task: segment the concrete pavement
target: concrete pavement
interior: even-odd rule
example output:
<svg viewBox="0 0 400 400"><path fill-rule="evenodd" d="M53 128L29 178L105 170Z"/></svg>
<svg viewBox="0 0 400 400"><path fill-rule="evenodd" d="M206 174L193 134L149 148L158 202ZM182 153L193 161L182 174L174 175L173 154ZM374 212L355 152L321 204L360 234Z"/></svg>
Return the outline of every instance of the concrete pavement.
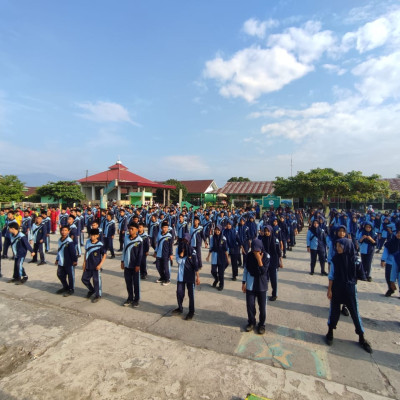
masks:
<svg viewBox="0 0 400 400"><path fill-rule="evenodd" d="M240 281L230 282L230 268L226 270L226 282L224 292L213 290L209 264L205 262L201 275L201 284L196 291L196 316L191 323L170 314L176 306L175 283L165 287L154 282L157 276L152 260L148 260L150 279L141 284L142 299L139 309L121 307L127 295L119 260L107 260L103 273L103 299L95 305L83 297L87 291L80 282L81 270L77 267L77 288L74 296L67 298L54 294L60 285L56 276L55 254L47 254L49 264L42 266L26 264L29 280L22 287L0 281L1 317L0 362L0 398L111 398L197 398L240 399L250 391L274 399L320 399L338 398L351 399L400 398L400 301L397 297L385 298L384 271L379 268L379 257L374 257L373 282L358 282L361 315L366 329L366 336L371 342L375 353L368 355L358 345L350 317L341 317L332 348L324 344L329 303L326 297L327 277L308 275L309 263L305 247L305 233L298 236L298 244L284 262L284 269L279 272L278 302L268 302L267 319L267 334L263 336L244 332L246 314L244 294L240 290ZM12 277L12 261L3 260L3 276ZM176 279L176 267L172 267L172 277Z"/></svg>

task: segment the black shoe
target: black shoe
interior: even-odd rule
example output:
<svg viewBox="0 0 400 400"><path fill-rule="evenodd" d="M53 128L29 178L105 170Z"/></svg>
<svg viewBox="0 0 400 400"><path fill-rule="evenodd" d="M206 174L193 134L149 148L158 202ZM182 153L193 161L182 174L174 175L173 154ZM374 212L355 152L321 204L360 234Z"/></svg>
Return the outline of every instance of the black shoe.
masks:
<svg viewBox="0 0 400 400"><path fill-rule="evenodd" d="M223 287L222 286L218 286L218 289L216 290L221 291L223 290Z"/></svg>
<svg viewBox="0 0 400 400"><path fill-rule="evenodd" d="M395 292L391 289L390 289L385 293L385 297L389 297Z"/></svg>
<svg viewBox="0 0 400 400"><path fill-rule="evenodd" d="M179 315L183 313L183 310L178 307L179 308L177 308L172 311L172 315Z"/></svg>
<svg viewBox="0 0 400 400"><path fill-rule="evenodd" d="M141 280L147 280L147 275L142 275L141 278Z"/></svg>
<svg viewBox="0 0 400 400"><path fill-rule="evenodd" d="M218 283L218 280L214 280L213 285L212 283L212 287L216 288Z"/></svg>
<svg viewBox="0 0 400 400"><path fill-rule="evenodd" d="M63 294L63 297L68 297L74 294L74 290L72 289L68 290Z"/></svg>
<svg viewBox="0 0 400 400"><path fill-rule="evenodd" d="M41 261L41 262L37 264L38 266L45 265L46 265L46 262L45 261Z"/></svg>
<svg viewBox="0 0 400 400"><path fill-rule="evenodd" d="M237 278L236 277L232 277L232 281L237 281Z"/></svg>
<svg viewBox="0 0 400 400"><path fill-rule="evenodd" d="M25 283L28 279L28 277L24 277L18 280L16 280L15 285L21 285Z"/></svg>
<svg viewBox="0 0 400 400"><path fill-rule="evenodd" d="M370 344L367 340L363 339L365 340L359 341L360 346L367 352L371 354L373 351Z"/></svg>
<svg viewBox="0 0 400 400"><path fill-rule="evenodd" d="M159 278L154 282L158 283L162 283L165 281L163 279Z"/></svg>
<svg viewBox="0 0 400 400"><path fill-rule="evenodd" d="M139 301L135 300L137 301L133 301L132 306L135 308L139 307Z"/></svg>
<svg viewBox="0 0 400 400"><path fill-rule="evenodd" d="M314 272L311 272L308 274L313 275L314 275Z"/></svg>
<svg viewBox="0 0 400 400"><path fill-rule="evenodd" d="M265 334L265 330L266 331L264 326L258 326L258 334L262 335Z"/></svg>
<svg viewBox="0 0 400 400"><path fill-rule="evenodd" d="M333 335L331 335L328 333L325 337L326 344L329 346L331 346L333 343Z"/></svg>
<svg viewBox="0 0 400 400"><path fill-rule="evenodd" d="M269 301L276 301L277 300L277 296L270 296L269 299Z"/></svg>
<svg viewBox="0 0 400 400"><path fill-rule="evenodd" d="M54 293L58 294L62 294L68 290L69 289L62 288L58 290Z"/></svg>
<svg viewBox="0 0 400 400"><path fill-rule="evenodd" d="M249 324L245 327L245 331L248 332L253 331L254 327L254 326L253 324Z"/></svg>
<svg viewBox="0 0 400 400"><path fill-rule="evenodd" d="M379 248L376 252L376 254L379 254L380 253L380 249Z"/></svg>
<svg viewBox="0 0 400 400"><path fill-rule="evenodd" d="M38 260L33 260L33 259L27 263L36 263L37 261Z"/></svg>
<svg viewBox="0 0 400 400"><path fill-rule="evenodd" d="M282 257L282 258L286 259L287 258L285 253Z"/></svg>
<svg viewBox="0 0 400 400"><path fill-rule="evenodd" d="M162 286L166 286L170 285L170 280L166 281L168 280L162 282Z"/></svg>
<svg viewBox="0 0 400 400"><path fill-rule="evenodd" d="M88 298L88 299L96 292L92 291L88 291L87 296L86 294L86 298Z"/></svg>
<svg viewBox="0 0 400 400"><path fill-rule="evenodd" d="M90 301L93 303L97 303L101 298L101 296L96 296Z"/></svg>
<svg viewBox="0 0 400 400"><path fill-rule="evenodd" d="M367 281L370 282L372 282L372 278L371 277L367 277Z"/></svg>
<svg viewBox="0 0 400 400"><path fill-rule="evenodd" d="M189 321L187 320L192 320L194 315L194 313L190 312L186 315L185 320Z"/></svg>
<svg viewBox="0 0 400 400"><path fill-rule="evenodd" d="M0 273L0 278L4 277L3 276L1 272Z"/></svg>
<svg viewBox="0 0 400 400"><path fill-rule="evenodd" d="M14 283L18 280L14 278L13 278L9 280L5 283Z"/></svg>
<svg viewBox="0 0 400 400"><path fill-rule="evenodd" d="M328 276L328 272L327 274L324 270L322 273L321 271L321 276Z"/></svg>
<svg viewBox="0 0 400 400"><path fill-rule="evenodd" d="M115 257L115 255L113 255L109 258L112 259L116 258Z"/></svg>
<svg viewBox="0 0 400 400"><path fill-rule="evenodd" d="M343 306L341 312L344 316L349 316L350 314L348 308L345 306Z"/></svg>
<svg viewBox="0 0 400 400"><path fill-rule="evenodd" d="M9 258L6 256L8 255L4 255L0 258L5 259Z"/></svg>

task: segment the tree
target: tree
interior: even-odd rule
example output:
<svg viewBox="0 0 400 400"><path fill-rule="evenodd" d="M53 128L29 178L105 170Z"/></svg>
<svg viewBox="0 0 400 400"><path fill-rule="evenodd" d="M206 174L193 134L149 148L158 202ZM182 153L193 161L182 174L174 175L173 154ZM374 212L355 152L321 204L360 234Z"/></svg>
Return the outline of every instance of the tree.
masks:
<svg viewBox="0 0 400 400"><path fill-rule="evenodd" d="M43 197L48 197L54 199L57 203L61 200L67 203L77 202L85 198L84 194L81 191L80 186L73 181L59 181L57 182L51 182L38 188L37 191L38 194Z"/></svg>
<svg viewBox="0 0 400 400"><path fill-rule="evenodd" d="M232 177L227 181L230 182L250 182L250 179L246 177L247 178L241 177Z"/></svg>
<svg viewBox="0 0 400 400"><path fill-rule="evenodd" d="M379 180L379 175L363 176L361 171L352 171L346 174L341 173L329 168L320 169L316 168L307 173L299 172L296 176L287 178L277 177L274 183L274 194L284 197L308 197L316 199L322 203L325 208L329 207L330 198L339 196L355 201L365 201L384 196L389 196L390 192L388 182Z"/></svg>
<svg viewBox="0 0 400 400"><path fill-rule="evenodd" d="M23 199L23 195L24 183L20 181L16 175L3 175L5 176L0 175L0 202L5 202L20 201Z"/></svg>
<svg viewBox="0 0 400 400"><path fill-rule="evenodd" d="M163 183L166 185L172 185L176 187L175 189L170 189L170 199L171 203L178 203L179 199L179 189L182 189L182 198L184 201L187 195L188 191L185 185L184 185L179 181L175 179L169 179ZM161 203L163 202L163 190L164 189L160 188L156 190L156 197L158 202ZM167 200L167 195L166 197L166 202Z"/></svg>

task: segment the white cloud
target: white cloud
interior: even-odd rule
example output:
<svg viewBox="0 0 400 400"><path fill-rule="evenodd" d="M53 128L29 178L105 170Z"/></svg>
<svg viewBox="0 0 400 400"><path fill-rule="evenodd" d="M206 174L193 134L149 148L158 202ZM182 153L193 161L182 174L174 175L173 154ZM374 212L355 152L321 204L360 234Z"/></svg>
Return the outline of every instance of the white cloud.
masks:
<svg viewBox="0 0 400 400"><path fill-rule="evenodd" d="M366 99L373 104L379 104L388 98L398 98L400 91L400 50L391 54L377 58L372 58L360 64L352 70L353 74L362 78L361 83L356 84L356 87L364 97Z"/></svg>
<svg viewBox="0 0 400 400"><path fill-rule="evenodd" d="M250 36L254 36L258 37L262 39L265 37L267 29L270 29L278 26L279 22L276 20L270 19L262 22L256 19L252 18L245 21L245 22L242 29L243 32Z"/></svg>
<svg viewBox="0 0 400 400"><path fill-rule="evenodd" d="M246 48L235 53L230 59L226 60L219 56L212 60L207 62L204 72L205 77L217 80L220 86L220 94L226 97L241 97L251 103L264 94L279 90L286 85L314 70L313 63L336 42L331 31L320 31L321 27L319 22L309 21L301 28L288 28L284 33L269 36L267 48L256 46Z"/></svg>
<svg viewBox="0 0 400 400"><path fill-rule="evenodd" d="M79 103L76 105L86 112L78 115L82 117L96 122L126 122L138 126L138 124L132 120L128 111L128 110L118 103L98 101L94 103L90 102Z"/></svg>
<svg viewBox="0 0 400 400"><path fill-rule="evenodd" d="M340 76L345 74L347 71L346 69L342 68L337 65L331 64L325 64L324 63L323 68L330 72L335 73Z"/></svg>
<svg viewBox="0 0 400 400"><path fill-rule="evenodd" d="M297 61L294 56L284 49L277 47L270 49L265 49L258 47L251 47L237 52L230 60L224 61L220 56L206 63L205 77L218 80L221 85L220 94L226 97L241 97L250 102L252 102L263 94L279 90L290 82L303 76L312 70L312 66L305 65Z"/></svg>

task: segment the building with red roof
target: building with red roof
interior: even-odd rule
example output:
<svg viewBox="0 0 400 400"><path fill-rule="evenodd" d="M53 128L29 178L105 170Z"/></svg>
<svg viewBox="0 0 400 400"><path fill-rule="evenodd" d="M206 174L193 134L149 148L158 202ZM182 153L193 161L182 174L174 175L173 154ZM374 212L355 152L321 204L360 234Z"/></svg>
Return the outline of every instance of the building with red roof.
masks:
<svg viewBox="0 0 400 400"><path fill-rule="evenodd" d="M192 180L180 181L188 190L187 200L192 204L199 205L208 202L216 202L216 193L211 193L219 188L213 179L209 179L207 180Z"/></svg>
<svg viewBox="0 0 400 400"><path fill-rule="evenodd" d="M108 194L108 198L120 201L123 195L127 196L131 193L138 192L149 192L154 193L156 189L160 188L165 190L167 193L167 198L169 198L169 190L175 189L175 186L158 183L130 172L126 166L125 166L118 160L115 165L110 166L108 170L103 172L82 178L77 181L81 185L81 189L88 201L99 201L101 196L100 191L105 189L110 184L115 183L115 187Z"/></svg>

